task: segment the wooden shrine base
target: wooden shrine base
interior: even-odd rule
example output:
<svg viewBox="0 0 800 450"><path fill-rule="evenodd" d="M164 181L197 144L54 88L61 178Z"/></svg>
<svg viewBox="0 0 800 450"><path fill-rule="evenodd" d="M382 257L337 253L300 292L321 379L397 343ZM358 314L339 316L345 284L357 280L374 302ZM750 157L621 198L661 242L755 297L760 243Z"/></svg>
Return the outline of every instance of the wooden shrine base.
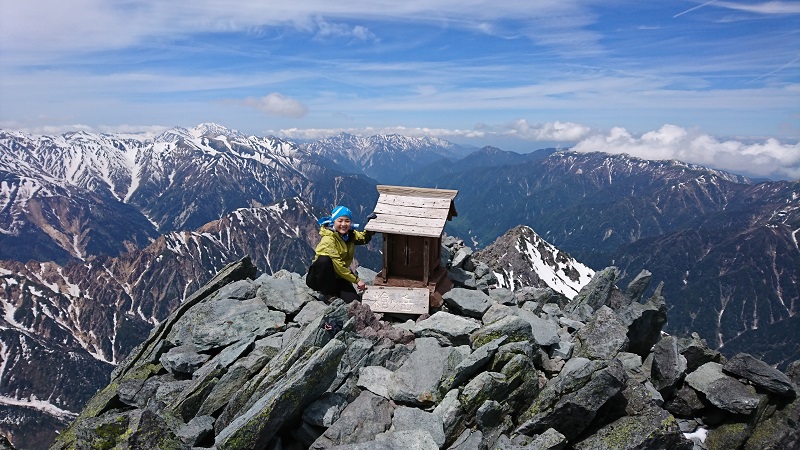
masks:
<svg viewBox="0 0 800 450"><path fill-rule="evenodd" d="M373 285L378 286L405 288L426 288L429 293L429 306L433 308L440 308L443 304L442 295L453 288L453 283L448 276L447 271L440 266L431 276L426 286L422 280L412 279L394 276L389 276L385 282L381 271L375 278Z"/></svg>
<svg viewBox="0 0 800 450"><path fill-rule="evenodd" d="M362 295L362 302L370 307L373 312L377 312L419 315L429 313L429 291L424 288L396 287L384 286L372 286L365 291Z"/></svg>

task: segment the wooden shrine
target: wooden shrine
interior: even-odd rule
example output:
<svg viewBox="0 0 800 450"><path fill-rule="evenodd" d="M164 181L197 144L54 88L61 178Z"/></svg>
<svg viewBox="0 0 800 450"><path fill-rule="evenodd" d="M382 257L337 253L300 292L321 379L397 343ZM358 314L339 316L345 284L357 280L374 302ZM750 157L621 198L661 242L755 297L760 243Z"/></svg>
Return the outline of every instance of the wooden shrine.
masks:
<svg viewBox="0 0 800 450"><path fill-rule="evenodd" d="M445 269L441 264L441 243L445 222L458 215L453 204L458 191L454 190L378 185L379 198L374 212L378 215L366 225L365 230L383 233L383 266L372 287L365 292L364 301L371 304L374 310L382 305L389 312L427 313L427 307L442 307L442 295L454 286ZM414 301L423 289L427 291L427 300L424 311Z"/></svg>

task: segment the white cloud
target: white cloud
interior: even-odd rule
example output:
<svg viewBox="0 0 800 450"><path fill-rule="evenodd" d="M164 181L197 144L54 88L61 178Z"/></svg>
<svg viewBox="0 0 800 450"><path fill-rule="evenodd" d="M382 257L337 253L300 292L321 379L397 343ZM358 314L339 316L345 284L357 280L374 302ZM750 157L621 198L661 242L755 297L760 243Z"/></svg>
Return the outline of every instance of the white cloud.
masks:
<svg viewBox="0 0 800 450"><path fill-rule="evenodd" d="M318 17L316 21L317 30L315 38L322 40L329 38L335 37L354 38L363 41L378 41L378 37L367 28L360 25L352 26L345 24L331 22Z"/></svg>
<svg viewBox="0 0 800 450"><path fill-rule="evenodd" d="M3 1L0 17L0 49L14 54L15 59L27 58L33 60L36 56L115 49L148 41L169 41L177 37L210 32L250 32L269 27L293 27L302 31L316 33L316 37L349 36L363 41L377 40L375 33L357 21L380 20L423 22L440 21L448 26L474 30L486 22L529 19L537 24L529 29L534 39L552 38L556 30L568 36L582 31L575 28L587 25L583 18L586 7L579 1L541 0L534 3L521 0L499 2L484 0L465 2L453 0L436 1L375 2L366 0L339 2L320 0L266 3L260 0L242 0L233 5L219 0L199 0L191 2L165 2L158 0L143 0L135 2L105 2L101 0L77 0L66 2L55 0L33 0L24 2ZM599 36L581 37L583 44L591 45ZM342 24L342 20L357 23L353 25Z"/></svg>
<svg viewBox="0 0 800 450"><path fill-rule="evenodd" d="M299 101L279 93L271 93L263 97L258 98L250 97L243 100L232 102L242 104L246 106L254 108L271 115L287 117L298 118L305 116L308 112L308 108L304 104Z"/></svg>
<svg viewBox="0 0 800 450"><path fill-rule="evenodd" d="M586 136L590 131L589 127L583 125L570 122L562 122L558 121L539 124L530 124L524 119L520 119L510 124L497 127L496 134L516 136L525 140L532 141L547 141L574 142L579 140Z"/></svg>
<svg viewBox="0 0 800 450"><path fill-rule="evenodd" d="M783 179L800 179L800 143L789 144L770 138L760 142L746 142L735 140L721 140L704 133L669 124L637 136L622 127L615 127L604 133L594 132L587 126L568 122L553 122L538 124L529 124L524 118L509 124L497 125L482 125L473 130L433 128L385 127L380 128L284 129L271 133L291 139L313 140L344 133L366 136L381 134L398 134L415 137L429 136L444 139L475 140L476 145L492 145L493 140L510 137L530 142L578 142L571 149L582 152L603 152L613 154L627 154L647 160L676 160L750 176Z"/></svg>
<svg viewBox="0 0 800 450"><path fill-rule="evenodd" d="M583 152L592 152L596 151L617 154L625 153L645 159L656 160L668 160L673 159L752 176L791 179L800 179L800 143L790 144L784 143L772 138L759 142L748 143L735 140L721 140L698 131L687 130L681 127L667 124L658 130L645 133L637 137L621 127L614 128L605 134L595 134L577 143L572 149Z"/></svg>

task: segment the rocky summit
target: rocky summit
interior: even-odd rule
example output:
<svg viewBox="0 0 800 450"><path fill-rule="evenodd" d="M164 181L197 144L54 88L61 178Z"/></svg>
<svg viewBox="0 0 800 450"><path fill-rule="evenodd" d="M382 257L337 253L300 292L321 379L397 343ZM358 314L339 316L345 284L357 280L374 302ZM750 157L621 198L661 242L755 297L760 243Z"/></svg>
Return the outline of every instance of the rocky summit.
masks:
<svg viewBox="0 0 800 450"><path fill-rule="evenodd" d="M396 317L373 313L366 304L335 299L328 304L306 287L302 275L285 271L254 278L258 270L247 257L224 268L208 283L185 300L113 373L110 384L95 395L69 427L62 431L51 449L121 448L136 449L451 449L456 450L511 449L797 449L800 408L797 393L800 365L796 362L784 373L745 353L727 360L698 337L678 338L661 333L668 316L660 285L648 299L641 296L652 276L645 272L623 291L616 286L617 268L598 271L572 300L550 288L503 289L487 274L483 263L459 264L457 287L447 294L444 306L420 317Z"/></svg>

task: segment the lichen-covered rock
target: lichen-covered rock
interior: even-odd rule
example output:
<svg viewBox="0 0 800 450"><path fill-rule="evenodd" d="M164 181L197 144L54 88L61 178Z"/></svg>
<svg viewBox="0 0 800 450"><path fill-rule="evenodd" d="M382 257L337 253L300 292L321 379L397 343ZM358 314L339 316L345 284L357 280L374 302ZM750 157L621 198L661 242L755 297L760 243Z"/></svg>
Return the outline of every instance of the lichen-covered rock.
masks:
<svg viewBox="0 0 800 450"><path fill-rule="evenodd" d="M765 408L765 412L751 432L742 450L777 449L797 448L800 441L800 429L797 425L800 421L800 396L788 403L778 403Z"/></svg>
<svg viewBox="0 0 800 450"><path fill-rule="evenodd" d="M708 450L727 450L740 448L745 442L751 430L748 424L739 422L733 423L726 423L709 431L705 444Z"/></svg>
<svg viewBox="0 0 800 450"><path fill-rule="evenodd" d="M550 405L537 402L521 417L521 425L515 430L519 433L529 435L540 433L550 428L557 430L569 439L573 439L580 435L590 424L601 407L621 390L625 383L626 377L622 364L617 360L612 360L608 366L593 373L588 381L575 391L562 391L562 395L556 398L555 404Z"/></svg>
<svg viewBox="0 0 800 450"><path fill-rule="evenodd" d="M506 337L508 342L513 342L528 341L533 339L533 333L529 322L517 316L510 316L485 326L477 330L470 336L471 345L474 349L480 347L491 341L502 337Z"/></svg>
<svg viewBox="0 0 800 450"><path fill-rule="evenodd" d="M689 450L693 449L693 443L684 437L679 428L677 420L666 411L659 408L652 408L641 414L622 417L596 431L589 437L574 444L573 449L578 450L604 450L611 449L624 450L643 449L658 450L662 449L679 450Z"/></svg>
<svg viewBox="0 0 800 450"><path fill-rule="evenodd" d="M627 329L611 309L605 306L599 308L590 322L576 333L577 346L574 352L575 356L604 360L610 359L620 352L626 351L628 347Z"/></svg>
<svg viewBox="0 0 800 450"><path fill-rule="evenodd" d="M345 344L333 338L322 348L316 351L311 350L292 366L280 383L272 384L266 392L258 398L250 408L236 418L216 435L215 446L221 450L241 450L265 447L268 442L274 437L289 418L299 415L303 409L326 390L335 376L335 369L346 349Z"/></svg>

